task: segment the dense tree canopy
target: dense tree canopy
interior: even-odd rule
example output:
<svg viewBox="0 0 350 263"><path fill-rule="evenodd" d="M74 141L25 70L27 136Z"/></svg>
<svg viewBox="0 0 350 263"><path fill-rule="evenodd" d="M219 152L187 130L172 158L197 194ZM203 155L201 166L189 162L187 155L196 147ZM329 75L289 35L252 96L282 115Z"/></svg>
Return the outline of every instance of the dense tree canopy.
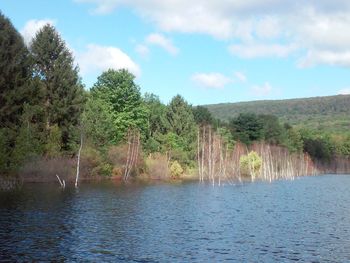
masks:
<svg viewBox="0 0 350 263"><path fill-rule="evenodd" d="M219 159L218 150L231 151L237 145L243 149L238 141L251 148L255 147L257 142L264 142L276 148L283 146L285 151L294 154L298 159L303 151L309 153L313 160L323 163L330 162L339 157L347 159L350 155L350 140L348 112L350 96L329 97L322 99L292 100L285 102L271 102L243 103L237 104L233 114L219 106L226 117L234 117L227 123L212 116L215 109L202 106L191 107L180 94L172 98L169 104L162 103L157 95L147 93L142 97L134 76L126 69L115 70L111 69L102 73L90 91L85 91L81 82L72 54L59 34L53 26L46 25L40 29L27 49L20 34L6 17L0 12L0 174L15 172L29 163L33 164L37 160L51 160L57 158L72 158L77 150L78 135L82 135L87 146L83 151L89 174L112 174L120 175L128 157L133 156L133 162L139 158L141 165L146 158L157 164L160 159L167 163L162 165L171 167L175 164L184 171L197 167L196 159L200 152L207 157L211 156L211 162L219 161L221 167L224 161L223 154ZM306 129L308 125L302 123L296 126L293 118L291 124L281 124L282 119L294 112L298 119L305 120L297 114L325 115L344 114L341 125L347 128L346 132L335 134ZM326 125L325 118L319 117L319 126ZM146 168L142 167L140 171L144 173ZM151 159L157 155L159 159Z"/></svg>
<svg viewBox="0 0 350 263"><path fill-rule="evenodd" d="M229 124L230 127L236 140L238 140L246 144L250 144L254 141L260 140L263 136L263 124L256 114L250 113L242 113L236 118L231 120Z"/></svg>
<svg viewBox="0 0 350 263"><path fill-rule="evenodd" d="M170 130L179 136L187 136L193 133L194 129L194 125L193 124L195 123L193 114L190 106L180 95L176 95L171 101L168 107L167 114L167 118L170 126Z"/></svg>
<svg viewBox="0 0 350 263"><path fill-rule="evenodd" d="M194 118L197 124L202 125L210 125L214 123L214 119L212 115L209 110L205 107L201 106L197 106L192 108Z"/></svg>
<svg viewBox="0 0 350 263"><path fill-rule="evenodd" d="M78 72L78 67L74 65L73 56L58 33L53 26L47 24L37 33L31 44L30 49L33 58L34 76L40 79L43 84L44 94L44 106L46 125L46 129L49 130L51 126L57 124L62 131L62 145L64 149L70 149L70 144L74 142L76 132L76 128L79 124L80 116L82 112L84 100L84 94L83 89Z"/></svg>
<svg viewBox="0 0 350 263"><path fill-rule="evenodd" d="M137 129L141 131L144 136L146 136L148 132L148 119L147 121L148 114L147 109L143 103L139 87L135 84L134 79L135 78L131 73L124 69L120 70L114 70L110 69L99 76L97 81L91 90L91 95L93 99L98 99L104 101L109 109L113 117L113 123L118 131L115 138L115 141L119 141L123 139L128 129Z"/></svg>
<svg viewBox="0 0 350 263"><path fill-rule="evenodd" d="M12 130L16 130L20 124L20 118L23 112L23 104L26 102L31 102L31 100L35 100L36 96L31 96L30 83L29 83L31 75L30 59L28 55L28 51L21 36L8 19L0 12L0 128L8 128Z"/></svg>

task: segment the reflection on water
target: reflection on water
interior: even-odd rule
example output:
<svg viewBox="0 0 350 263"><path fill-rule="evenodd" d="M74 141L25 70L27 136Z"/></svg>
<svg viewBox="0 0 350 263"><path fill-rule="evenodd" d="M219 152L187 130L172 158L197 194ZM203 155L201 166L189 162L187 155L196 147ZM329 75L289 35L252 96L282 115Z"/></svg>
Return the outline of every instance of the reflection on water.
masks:
<svg viewBox="0 0 350 263"><path fill-rule="evenodd" d="M350 176L321 176L298 179L294 181L278 181L271 183L254 183L232 186L213 187L205 184L159 185L148 186L144 185L116 186L110 183L83 184L78 191L70 187L63 192L57 185L38 184L25 186L20 192L0 194L0 259L11 261L41 261L46 260L69 261L86 261L187 262L215 262L229 260L240 262L346 262L350 261Z"/></svg>

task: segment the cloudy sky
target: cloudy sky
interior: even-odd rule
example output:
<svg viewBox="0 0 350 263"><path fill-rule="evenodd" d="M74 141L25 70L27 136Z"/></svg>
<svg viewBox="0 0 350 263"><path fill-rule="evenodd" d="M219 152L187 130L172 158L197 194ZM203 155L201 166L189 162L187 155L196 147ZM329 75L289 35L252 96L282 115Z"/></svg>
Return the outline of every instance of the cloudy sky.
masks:
<svg viewBox="0 0 350 263"><path fill-rule="evenodd" d="M0 9L12 22L21 33L28 44L37 30L46 23L53 23L71 49L80 68L80 72L87 89L91 87L100 73L109 68L127 68L134 74L142 92L151 92L159 95L162 101L166 103L176 94L181 94L193 105L212 103L319 96L350 93L350 0L156 0L62 0L58 1L36 0L1 0Z"/></svg>

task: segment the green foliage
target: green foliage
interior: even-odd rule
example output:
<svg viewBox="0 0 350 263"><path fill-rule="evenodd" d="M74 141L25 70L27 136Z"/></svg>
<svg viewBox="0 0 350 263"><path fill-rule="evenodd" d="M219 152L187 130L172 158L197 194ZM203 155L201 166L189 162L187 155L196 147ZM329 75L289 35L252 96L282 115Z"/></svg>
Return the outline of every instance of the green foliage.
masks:
<svg viewBox="0 0 350 263"><path fill-rule="evenodd" d="M263 124L256 114L252 113L240 113L239 116L234 119L230 120L229 126L236 140L238 140L248 145L255 141L261 140L263 137Z"/></svg>
<svg viewBox="0 0 350 263"><path fill-rule="evenodd" d="M241 156L240 161L240 168L241 174L246 176L250 176L254 179L259 173L261 169L262 165L262 159L256 152L252 151L247 155L245 155Z"/></svg>
<svg viewBox="0 0 350 263"><path fill-rule="evenodd" d="M28 87L31 74L30 64L30 60L28 55L28 51L19 32L14 27L10 21L0 12L0 128L7 128L15 132L18 131L20 124L20 118L23 112L23 103L36 97L30 97L31 92ZM15 133L9 133L10 139L12 145L15 135Z"/></svg>
<svg viewBox="0 0 350 263"><path fill-rule="evenodd" d="M277 117L273 115L259 115L258 117L261 122L263 126L262 131L262 136L266 142L270 144L277 145L282 143L285 130L284 130Z"/></svg>
<svg viewBox="0 0 350 263"><path fill-rule="evenodd" d="M74 60L72 55L62 39L53 26L47 24L37 33L31 44L30 49L34 64L34 76L40 80L43 86L44 98L44 107L46 127L48 131L51 126L57 124L62 133L62 148L65 150L72 150L70 147L73 141L77 140L75 131L80 122L80 116L82 112L85 99L82 85L78 73L78 69L74 64Z"/></svg>
<svg viewBox="0 0 350 263"><path fill-rule="evenodd" d="M180 164L176 161L172 162L172 163L170 167L170 171L172 178L176 178L175 179L180 177L183 173L184 172L183 169Z"/></svg>
<svg viewBox="0 0 350 263"><path fill-rule="evenodd" d="M45 147L46 153L47 156L51 158L58 157L59 157L61 148L61 142L62 134L60 129L57 124L52 126L51 125L49 132L46 143Z"/></svg>
<svg viewBox="0 0 350 263"><path fill-rule="evenodd" d="M36 125L30 122L30 118L28 116L25 111L22 121L22 124L20 128L19 133L16 139L15 146L12 155L12 164L16 166L24 164L25 162L37 157L43 153L42 146L43 146L42 142L40 138L40 133L37 129Z"/></svg>
<svg viewBox="0 0 350 263"><path fill-rule="evenodd" d="M91 175L92 176L111 176L113 167L107 160L108 158L100 151L95 148L95 147L88 144L84 147L83 148L81 157L82 159L82 168L83 168L87 169L87 173Z"/></svg>
<svg viewBox="0 0 350 263"><path fill-rule="evenodd" d="M286 137L283 143L284 147L285 145L291 153L299 153L303 151L303 142L302 137L299 131L291 127L286 127L289 129L286 129Z"/></svg>
<svg viewBox="0 0 350 263"><path fill-rule="evenodd" d="M99 99L105 102L110 110L110 111L113 116L113 124L117 129L117 133L115 136L115 141L119 142L123 139L126 133L129 128L139 128L144 138L148 133L148 111L142 100L139 88L134 82L134 77L131 73L124 69L120 70L112 70L110 69L99 76L97 81L91 90L92 99Z"/></svg>
<svg viewBox="0 0 350 263"><path fill-rule="evenodd" d="M10 148L8 136L8 129L3 128L1 129L0 130L0 174L3 173L7 172L9 170L10 156L9 157Z"/></svg>
<svg viewBox="0 0 350 263"><path fill-rule="evenodd" d="M101 99L97 98L93 99L91 96L86 103L84 112L82 117L82 121L84 129L85 134L95 145L104 147L117 142L117 127L114 123L114 116L112 112L111 108L106 102Z"/></svg>
<svg viewBox="0 0 350 263"><path fill-rule="evenodd" d="M335 142L336 146L336 150L337 154L342 156L349 157L350 157L350 135L349 135L344 138L342 138L339 140Z"/></svg>
<svg viewBox="0 0 350 263"><path fill-rule="evenodd" d="M173 98L168 106L166 115L168 120L169 124L170 131L174 133L179 136L186 138L190 138L194 136L195 128L194 122L195 123L192 111L190 106L179 94Z"/></svg>
<svg viewBox="0 0 350 263"><path fill-rule="evenodd" d="M147 110L148 108L149 133L149 137L151 137L158 133L165 134L169 128L169 124L167 119L166 117L167 107L163 104L161 102L158 96L157 96L153 94L146 93L144 97L144 100Z"/></svg>
<svg viewBox="0 0 350 263"><path fill-rule="evenodd" d="M301 135L302 133L302 137L304 144L304 151L308 153L310 153L309 154L313 160L315 160L323 162L330 162L331 160L334 156L336 151L335 146L335 145L332 141L330 136L326 134L316 134L310 131L304 130L302 130Z"/></svg>
<svg viewBox="0 0 350 263"><path fill-rule="evenodd" d="M214 123L214 119L211 113L206 107L200 106L195 106L197 107L192 107L192 110L195 122L199 125L211 125Z"/></svg>
<svg viewBox="0 0 350 263"><path fill-rule="evenodd" d="M113 166L111 164L103 162L104 163L102 163L98 166L97 166L93 172L93 174L95 174L103 176L108 177L112 175Z"/></svg>
<svg viewBox="0 0 350 263"><path fill-rule="evenodd" d="M282 123L287 121L295 126L296 125L300 127L314 130L340 133L348 132L349 128L350 102L350 95L339 95L335 96L309 98L280 100L272 100L245 102L233 103L225 103L209 105L205 105L213 115L213 117L218 118L224 121L228 121L232 118L236 117L241 113L251 112L256 114L273 115L278 117Z"/></svg>
<svg viewBox="0 0 350 263"><path fill-rule="evenodd" d="M233 137L232 134L228 128L224 127L221 127L217 128L216 132L222 139L224 144L228 144L229 148L229 149L233 149L236 142Z"/></svg>
<svg viewBox="0 0 350 263"><path fill-rule="evenodd" d="M156 134L155 133L153 137L149 137L144 144L144 150L148 153L162 152L161 138L160 137L162 136L160 136Z"/></svg>

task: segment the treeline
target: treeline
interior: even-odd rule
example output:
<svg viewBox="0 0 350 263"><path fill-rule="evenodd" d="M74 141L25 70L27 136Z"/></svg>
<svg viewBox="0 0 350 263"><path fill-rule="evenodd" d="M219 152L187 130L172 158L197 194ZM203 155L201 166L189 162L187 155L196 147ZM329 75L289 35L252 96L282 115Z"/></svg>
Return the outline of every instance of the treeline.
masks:
<svg viewBox="0 0 350 263"><path fill-rule="evenodd" d="M214 118L207 108L199 106L194 107L189 104L178 94L167 104L162 103L157 95L151 94L142 95L133 75L125 69L119 70L111 69L102 73L89 91L85 90L72 54L59 34L53 26L45 25L36 35L27 48L22 37L5 16L0 13L0 173L20 175L27 180L54 180L57 173L67 181L74 175L78 148L83 143L81 158L81 173L83 177L92 177L111 176L127 180L131 177L174 178L186 175L214 180L229 173L246 175L248 170L253 178L277 178L277 174L284 170L289 174L296 172L301 175L310 171L309 166L310 160L302 154L308 152L314 160L322 163L331 162L335 156L350 156L350 136L346 141L312 133L308 131L297 129L288 124L281 124L275 115L258 115L251 113L242 113L226 122ZM256 169L256 160L262 164ZM282 152L285 159L277 158Z"/></svg>
<svg viewBox="0 0 350 263"><path fill-rule="evenodd" d="M4 173L16 171L18 167L27 161L38 156L44 156L48 158L56 157L62 154L71 154L75 152L81 117L86 99L86 95L78 73L78 69L74 64L73 56L53 26L47 25L40 30L28 47L24 43L23 38L6 17L0 12L0 170Z"/></svg>
<svg viewBox="0 0 350 263"><path fill-rule="evenodd" d="M337 134L349 133L349 124L350 104L350 95L339 95L335 96L319 97L298 99L278 100L255 101L247 102L229 103L215 104L206 106L216 118L226 121L233 117L237 117L240 113L251 112L258 114L271 115L275 115L283 122L287 122L295 126L316 130L320 130L324 132L339 133Z"/></svg>

